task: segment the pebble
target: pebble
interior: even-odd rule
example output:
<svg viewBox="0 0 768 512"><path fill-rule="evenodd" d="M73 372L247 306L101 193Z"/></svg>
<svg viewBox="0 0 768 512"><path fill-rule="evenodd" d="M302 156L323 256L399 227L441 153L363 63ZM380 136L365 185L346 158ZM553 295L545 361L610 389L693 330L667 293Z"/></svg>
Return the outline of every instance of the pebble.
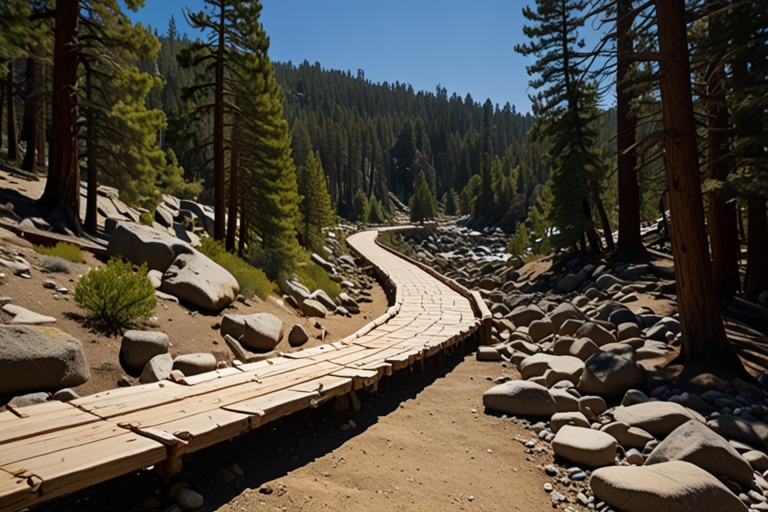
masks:
<svg viewBox="0 0 768 512"><path fill-rule="evenodd" d="M584 506L588 506L589 502L589 500L585 494L581 492L579 492L576 497L578 502L582 505Z"/></svg>
<svg viewBox="0 0 768 512"><path fill-rule="evenodd" d="M566 499L564 495L556 491L552 491L550 494L550 498L553 503L557 503Z"/></svg>
<svg viewBox="0 0 768 512"><path fill-rule="evenodd" d="M556 476L559 474L559 470L555 467L551 465L547 465L544 469L547 475L552 476Z"/></svg>
<svg viewBox="0 0 768 512"><path fill-rule="evenodd" d="M175 498L178 505L185 510L193 510L202 507L205 498L200 494L188 488L183 488L178 490Z"/></svg>
<svg viewBox="0 0 768 512"><path fill-rule="evenodd" d="M550 492L553 490L553 487L551 483L547 482L543 485L545 491Z"/></svg>
<svg viewBox="0 0 768 512"><path fill-rule="evenodd" d="M216 481L219 485L225 486L229 484L235 480L235 475L230 471L226 469L222 468L217 472L215 477Z"/></svg>

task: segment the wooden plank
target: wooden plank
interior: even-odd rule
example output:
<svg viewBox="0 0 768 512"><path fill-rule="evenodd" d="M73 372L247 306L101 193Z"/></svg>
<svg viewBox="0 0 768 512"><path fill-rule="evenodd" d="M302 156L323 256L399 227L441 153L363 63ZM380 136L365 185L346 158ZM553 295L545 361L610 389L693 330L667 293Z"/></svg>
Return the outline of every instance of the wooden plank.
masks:
<svg viewBox="0 0 768 512"><path fill-rule="evenodd" d="M379 372L376 370L346 367L336 371L331 374L332 376L353 379L354 386L354 390L361 389L374 383L379 379Z"/></svg>
<svg viewBox="0 0 768 512"><path fill-rule="evenodd" d="M0 469L0 512L14 512L23 508L34 502L37 498L38 492L32 488L37 482L24 478L18 477Z"/></svg>
<svg viewBox="0 0 768 512"><path fill-rule="evenodd" d="M181 384L189 386L193 386L200 383L222 378L228 376L241 374L244 370L240 367L229 367L227 368L217 369L213 371L191 376L185 376L183 380L177 381Z"/></svg>
<svg viewBox="0 0 768 512"><path fill-rule="evenodd" d="M76 426L99 421L98 417L83 411L67 403L56 401L52 401L18 409L25 417L20 417L11 412L0 413L0 445L11 442L45 434L49 432L66 429ZM4 448L0 448L1 453Z"/></svg>
<svg viewBox="0 0 768 512"><path fill-rule="evenodd" d="M36 476L43 480L38 495L33 501L42 501L99 483L107 480L163 461L166 456L166 448L161 444L128 431L124 434L95 442L88 445L88 449L75 445L67 449L44 455L27 459L3 466L2 470L24 477ZM26 502L23 506L29 506L34 502Z"/></svg>
<svg viewBox="0 0 768 512"><path fill-rule="evenodd" d="M305 408L314 407L329 399L346 393L352 390L353 382L351 378L326 376L274 393L238 403L226 407L226 410L248 414L261 418L259 424L263 424Z"/></svg>

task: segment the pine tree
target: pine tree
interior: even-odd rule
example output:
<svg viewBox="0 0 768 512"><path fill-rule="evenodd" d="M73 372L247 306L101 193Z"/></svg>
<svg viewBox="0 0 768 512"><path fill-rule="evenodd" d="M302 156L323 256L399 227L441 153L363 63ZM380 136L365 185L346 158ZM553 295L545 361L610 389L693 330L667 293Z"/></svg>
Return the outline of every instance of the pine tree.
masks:
<svg viewBox="0 0 768 512"><path fill-rule="evenodd" d="M514 50L526 56L533 55L537 57L536 64L527 67L529 75L538 77L528 83L540 93L531 97L534 113L538 117L531 135L538 139L549 138L552 144L549 153L552 163L552 185L553 199L551 222L560 230L555 242L561 247L575 246L579 241L586 250L585 235L593 252L600 248L592 221L591 202L603 178L602 154L595 147L596 133L590 125L598 116L594 86L584 82L582 69L578 68L575 46L583 45L576 31L585 23L581 14L588 2L579 0L536 0L536 12L527 7L523 9L523 15L535 25L524 27L524 33L533 41L526 45L517 45Z"/></svg>
<svg viewBox="0 0 768 512"><path fill-rule="evenodd" d="M480 175L481 182L480 193L476 202L476 208L472 215L483 216L492 216L494 213L494 198L492 172L493 155L492 136L492 104L489 98L483 106L483 118L482 141L480 168Z"/></svg>
<svg viewBox="0 0 768 512"><path fill-rule="evenodd" d="M510 240L507 245L507 252L515 256L522 256L526 255L531 244L528 234L528 230L523 222L519 222L516 227L514 236Z"/></svg>
<svg viewBox="0 0 768 512"><path fill-rule="evenodd" d="M445 209L445 215L452 216L457 215L457 207L456 203L455 194L453 188L448 188L450 189L446 192Z"/></svg>
<svg viewBox="0 0 768 512"><path fill-rule="evenodd" d="M301 205L301 212L303 216L303 223L302 238L305 247L313 251L318 252L322 250L323 243L322 228L332 224L333 220L330 197L327 188L325 177L319 157L310 151L307 155L303 166L304 170L299 193L303 198Z"/></svg>
<svg viewBox="0 0 768 512"><path fill-rule="evenodd" d="M410 209L410 220L413 222L422 222L426 220L434 219L436 215L436 200L430 189L425 176L423 172L419 172L416 182L416 188L409 205Z"/></svg>

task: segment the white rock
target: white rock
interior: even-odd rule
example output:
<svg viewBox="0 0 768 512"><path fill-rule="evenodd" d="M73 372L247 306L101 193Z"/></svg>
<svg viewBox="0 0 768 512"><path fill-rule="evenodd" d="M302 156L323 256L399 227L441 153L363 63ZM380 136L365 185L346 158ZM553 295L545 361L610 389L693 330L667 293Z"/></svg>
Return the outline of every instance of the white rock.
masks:
<svg viewBox="0 0 768 512"><path fill-rule="evenodd" d="M531 382L514 380L496 386L486 391L483 395L483 404L487 408L514 415L539 416L552 416L557 410L555 401L546 388L540 385Z"/></svg>
<svg viewBox="0 0 768 512"><path fill-rule="evenodd" d="M555 454L577 464L593 467L612 465L616 456L618 445L616 441L612 436L596 430L566 425L559 430L552 442L552 446Z"/></svg>

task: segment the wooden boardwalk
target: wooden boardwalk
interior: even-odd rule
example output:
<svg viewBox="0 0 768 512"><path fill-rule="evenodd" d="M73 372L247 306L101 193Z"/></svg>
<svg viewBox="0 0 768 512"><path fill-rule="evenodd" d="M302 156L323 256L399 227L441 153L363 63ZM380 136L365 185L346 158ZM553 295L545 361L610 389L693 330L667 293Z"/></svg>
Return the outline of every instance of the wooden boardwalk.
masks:
<svg viewBox="0 0 768 512"><path fill-rule="evenodd" d="M180 470L182 455L226 440L301 409L315 407L327 400L375 384L383 377L447 349L475 332L485 335L490 327L490 316L480 297L437 275L432 270L395 254L376 243L377 231L366 231L348 237L347 244L375 267L392 299L388 312L345 340L265 360L189 377L180 382L167 381L102 392L67 403L51 402L0 413L0 512L17 510L152 465L166 475Z"/></svg>

